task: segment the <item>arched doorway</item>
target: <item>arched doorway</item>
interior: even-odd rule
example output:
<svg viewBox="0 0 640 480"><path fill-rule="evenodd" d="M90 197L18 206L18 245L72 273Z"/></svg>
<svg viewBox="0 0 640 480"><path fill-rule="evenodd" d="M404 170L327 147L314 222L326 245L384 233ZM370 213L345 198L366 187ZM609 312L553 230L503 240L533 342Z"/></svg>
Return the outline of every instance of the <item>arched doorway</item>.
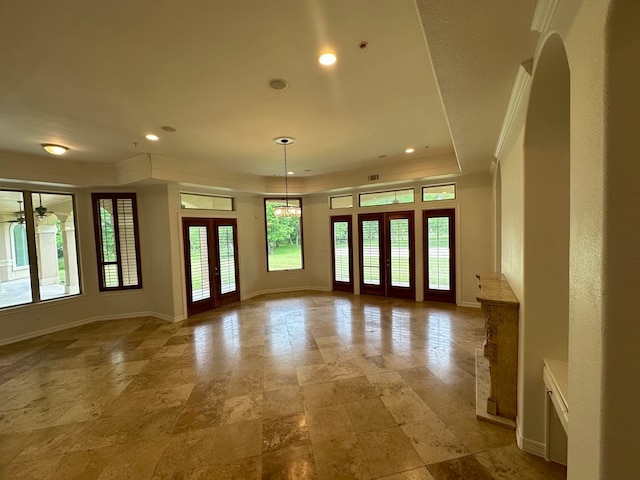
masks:
<svg viewBox="0 0 640 480"><path fill-rule="evenodd" d="M545 390L542 374L543 359L548 358L566 362L568 357L569 312L570 126L570 75L567 57L560 35L552 34L545 41L535 64L525 128L524 147L524 212L523 295L520 314L518 385L518 426L523 439L529 442L529 452L532 445L545 445Z"/></svg>

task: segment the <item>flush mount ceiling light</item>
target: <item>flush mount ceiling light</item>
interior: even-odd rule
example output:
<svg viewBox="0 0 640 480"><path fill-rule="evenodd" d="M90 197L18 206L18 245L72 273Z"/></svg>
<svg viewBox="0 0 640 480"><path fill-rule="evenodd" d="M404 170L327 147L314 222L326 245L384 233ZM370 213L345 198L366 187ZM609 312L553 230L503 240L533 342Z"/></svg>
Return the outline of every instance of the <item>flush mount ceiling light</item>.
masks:
<svg viewBox="0 0 640 480"><path fill-rule="evenodd" d="M405 152L409 154L414 152L415 150L416 149L410 147L406 149Z"/></svg>
<svg viewBox="0 0 640 480"><path fill-rule="evenodd" d="M53 155L61 155L65 153L65 152L69 150L69 147L64 146L55 144L41 144L42 147L49 153Z"/></svg>
<svg viewBox="0 0 640 480"><path fill-rule="evenodd" d="M158 141L159 139L159 137L157 135L153 134L148 134L144 137L147 139L151 141Z"/></svg>
<svg viewBox="0 0 640 480"><path fill-rule="evenodd" d="M319 63L325 66L329 66L335 64L335 63L337 59L336 55L332 53L325 53L319 56Z"/></svg>
<svg viewBox="0 0 640 480"><path fill-rule="evenodd" d="M285 203L282 205L276 205L273 212L276 217L301 217L301 207L289 204L288 191L288 174L294 174L287 169L287 155L286 151L287 145L292 145L295 141L295 139L288 137L280 137L273 140L275 143L283 146L284 154L284 166L285 188Z"/></svg>

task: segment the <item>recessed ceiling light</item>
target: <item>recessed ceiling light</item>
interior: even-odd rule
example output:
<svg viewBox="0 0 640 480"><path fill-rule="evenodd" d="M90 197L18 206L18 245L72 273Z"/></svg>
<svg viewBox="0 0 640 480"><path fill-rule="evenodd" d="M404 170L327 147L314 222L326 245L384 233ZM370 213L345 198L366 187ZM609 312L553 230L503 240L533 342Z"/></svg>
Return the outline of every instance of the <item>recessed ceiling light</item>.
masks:
<svg viewBox="0 0 640 480"><path fill-rule="evenodd" d="M415 149L410 147L406 149L405 152L408 153L412 153L416 150Z"/></svg>
<svg viewBox="0 0 640 480"><path fill-rule="evenodd" d="M160 138L156 135L152 134L148 134L144 137L147 139L151 141L158 141L159 139Z"/></svg>
<svg viewBox="0 0 640 480"><path fill-rule="evenodd" d="M69 150L69 148L65 146L54 144L41 144L42 147L49 153L55 155L61 155L65 153L65 152Z"/></svg>
<svg viewBox="0 0 640 480"><path fill-rule="evenodd" d="M336 62L337 58L335 54L331 53L325 53L319 56L319 63L325 66L329 66L334 64Z"/></svg>
<svg viewBox="0 0 640 480"><path fill-rule="evenodd" d="M173 133L174 133L177 131L176 128L166 125L164 126L162 126L161 129L166 132Z"/></svg>
<svg viewBox="0 0 640 480"><path fill-rule="evenodd" d="M292 175L295 173L292 171L288 171L287 173L288 175Z"/></svg>

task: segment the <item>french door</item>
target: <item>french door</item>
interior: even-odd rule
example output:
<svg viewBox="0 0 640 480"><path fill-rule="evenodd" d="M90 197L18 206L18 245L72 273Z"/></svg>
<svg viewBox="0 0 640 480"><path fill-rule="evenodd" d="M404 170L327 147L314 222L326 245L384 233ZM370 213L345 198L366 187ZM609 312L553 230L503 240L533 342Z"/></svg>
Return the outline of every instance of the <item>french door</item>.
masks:
<svg viewBox="0 0 640 480"><path fill-rule="evenodd" d="M414 234L414 211L400 212L363 214L358 215L358 224L360 259L360 293L368 294L415 299Z"/></svg>
<svg viewBox="0 0 640 480"><path fill-rule="evenodd" d="M424 284L425 288L424 297L426 301L433 301L451 303L456 304L455 258L455 209L443 209L441 210L427 210L423 211L425 274Z"/></svg>
<svg viewBox="0 0 640 480"><path fill-rule="evenodd" d="M345 216L331 216L331 223L332 268L333 276L333 290L337 291L354 292L353 272L352 239L352 218L349 214Z"/></svg>
<svg viewBox="0 0 640 480"><path fill-rule="evenodd" d="M238 259L237 254L237 225L235 219L183 218L183 225L187 302L187 311L189 316L214 308L227 303L240 300Z"/></svg>

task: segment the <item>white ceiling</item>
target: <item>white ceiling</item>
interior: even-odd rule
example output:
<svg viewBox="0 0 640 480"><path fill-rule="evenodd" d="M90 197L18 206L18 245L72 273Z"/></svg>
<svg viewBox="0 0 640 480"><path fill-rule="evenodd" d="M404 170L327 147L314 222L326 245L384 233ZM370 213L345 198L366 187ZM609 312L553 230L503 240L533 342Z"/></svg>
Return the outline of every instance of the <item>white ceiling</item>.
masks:
<svg viewBox="0 0 640 480"><path fill-rule="evenodd" d="M49 142L70 146L64 160L94 163L114 163L146 152L263 176L282 175L282 149L271 140L284 135L298 139L289 150L289 166L298 176L319 175L404 159L406 146L416 147L413 159L455 151L464 172L487 171L519 63L532 56L534 39L528 29L536 1L452 2L448 0L288 0L184 1L150 0L94 2L83 0L1 0L0 7L0 142L1 151L46 156L39 144ZM338 54L338 63L330 69L319 66L317 56L327 49ZM289 82L289 88L280 92L269 88L268 81L279 77ZM143 137L147 133L156 133L162 138L154 144ZM165 133L159 128L165 124L177 128L177 133ZM425 40L426 34L433 59L435 76ZM361 41L369 42L366 49L358 48Z"/></svg>

